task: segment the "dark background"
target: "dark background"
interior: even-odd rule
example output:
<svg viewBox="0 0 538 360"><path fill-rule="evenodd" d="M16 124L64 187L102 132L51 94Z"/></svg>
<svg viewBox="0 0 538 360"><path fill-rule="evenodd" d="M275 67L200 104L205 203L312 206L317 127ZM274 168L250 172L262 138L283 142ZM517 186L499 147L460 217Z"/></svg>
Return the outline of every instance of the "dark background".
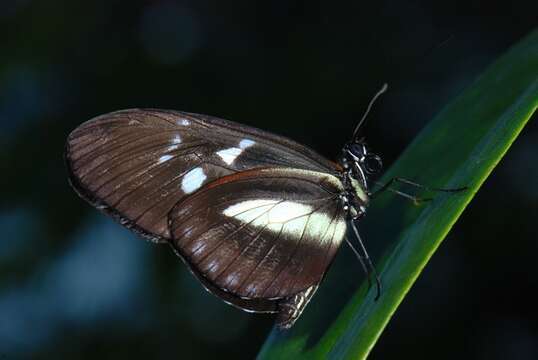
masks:
<svg viewBox="0 0 538 360"><path fill-rule="evenodd" d="M336 158L374 92L386 81L391 87L370 116L367 138L389 166L416 134L445 105L512 44L538 25L536 1L454 1L445 4L415 1L346 2L342 1L17 1L1 2L0 18L0 358L218 358L253 359L273 324L271 316L249 316L208 295L167 248L154 246L139 239L81 201L68 186L62 156L65 138L74 127L94 116L122 108L141 107L168 108L215 115L289 136L314 148L327 157ZM472 202L402 304L371 354L372 359L419 358L538 359L537 268L538 168L538 129L532 120ZM344 248L336 261L353 264L337 276L352 289L364 279L349 250ZM376 256L384 250L373 245Z"/></svg>

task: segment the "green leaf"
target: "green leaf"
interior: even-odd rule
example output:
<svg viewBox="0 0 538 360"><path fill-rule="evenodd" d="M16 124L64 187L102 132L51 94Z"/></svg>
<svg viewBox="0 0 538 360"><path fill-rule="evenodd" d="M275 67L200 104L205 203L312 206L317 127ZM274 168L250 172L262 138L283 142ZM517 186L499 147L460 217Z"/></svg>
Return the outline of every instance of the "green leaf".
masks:
<svg viewBox="0 0 538 360"><path fill-rule="evenodd" d="M390 170L384 176L382 183L395 176L411 177L418 182L438 187L451 188L468 186L468 190L454 194L436 193L433 201L417 206L406 203L391 194L382 195L373 202L364 220L370 226L361 227L366 239L390 237L394 244L378 266L383 285L383 292L379 300L374 301L375 288L367 290L365 284L354 293L346 306L338 308L339 314L330 313L342 287L337 286L342 275L328 279L296 325L289 331L274 330L260 352L259 359L363 359L369 354L384 328L434 252L490 173L501 159L538 106L538 30L535 30L494 63L466 90L438 114L417 137Z"/></svg>

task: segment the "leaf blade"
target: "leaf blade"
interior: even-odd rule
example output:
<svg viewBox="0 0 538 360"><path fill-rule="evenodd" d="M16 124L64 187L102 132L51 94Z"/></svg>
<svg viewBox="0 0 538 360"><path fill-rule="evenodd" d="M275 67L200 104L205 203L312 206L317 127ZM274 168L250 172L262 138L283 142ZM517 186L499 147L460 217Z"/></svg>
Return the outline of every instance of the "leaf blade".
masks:
<svg viewBox="0 0 538 360"><path fill-rule="evenodd" d="M259 354L259 359L282 358L328 358L333 359L354 358L365 358L369 353L395 311L433 254L478 190L510 147L538 106L538 31L534 31L494 63L466 90L436 116L417 137L385 175L385 180L398 174L421 174L415 180L425 183L435 180L435 186L454 188L465 184L470 188L463 194L437 196L434 202L422 208L397 208L394 197L384 196L369 211L369 216L380 216L388 210L394 215L403 218L396 233L397 245L379 267L384 285L383 296L377 301L373 301L374 291L367 292L364 287L358 290L336 320L327 328L321 330L322 334L315 343L308 345L316 320L313 313L304 314L310 318L298 322L295 328L284 334L274 330ZM441 154L444 161L437 160Z"/></svg>

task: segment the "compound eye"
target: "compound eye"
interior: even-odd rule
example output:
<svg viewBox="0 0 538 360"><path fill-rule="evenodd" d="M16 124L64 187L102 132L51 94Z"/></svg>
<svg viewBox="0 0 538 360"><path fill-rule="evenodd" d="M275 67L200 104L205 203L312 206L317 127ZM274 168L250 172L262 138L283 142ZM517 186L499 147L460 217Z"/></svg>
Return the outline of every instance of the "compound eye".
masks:
<svg viewBox="0 0 538 360"><path fill-rule="evenodd" d="M368 174L375 174L382 170L383 165L380 157L374 154L367 154L365 158L363 163L365 169Z"/></svg>
<svg viewBox="0 0 538 360"><path fill-rule="evenodd" d="M361 145L357 144L351 144L349 149L352 155L355 157L360 159L364 155L363 152L363 148Z"/></svg>

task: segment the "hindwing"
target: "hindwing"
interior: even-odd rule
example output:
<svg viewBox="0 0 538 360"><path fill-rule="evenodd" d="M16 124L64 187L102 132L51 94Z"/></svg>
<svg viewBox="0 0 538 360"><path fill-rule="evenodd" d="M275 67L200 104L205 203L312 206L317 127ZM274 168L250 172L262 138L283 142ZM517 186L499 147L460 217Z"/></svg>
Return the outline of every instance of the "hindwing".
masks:
<svg viewBox="0 0 538 360"><path fill-rule="evenodd" d="M195 272L220 289L241 298L256 299L275 299L288 297L319 283L332 260L344 237L346 226L344 211L338 197L342 187L338 179L331 175L312 171L284 168L269 168L247 171L225 177L207 185L197 192L178 203L169 214L169 227L173 245Z"/></svg>

